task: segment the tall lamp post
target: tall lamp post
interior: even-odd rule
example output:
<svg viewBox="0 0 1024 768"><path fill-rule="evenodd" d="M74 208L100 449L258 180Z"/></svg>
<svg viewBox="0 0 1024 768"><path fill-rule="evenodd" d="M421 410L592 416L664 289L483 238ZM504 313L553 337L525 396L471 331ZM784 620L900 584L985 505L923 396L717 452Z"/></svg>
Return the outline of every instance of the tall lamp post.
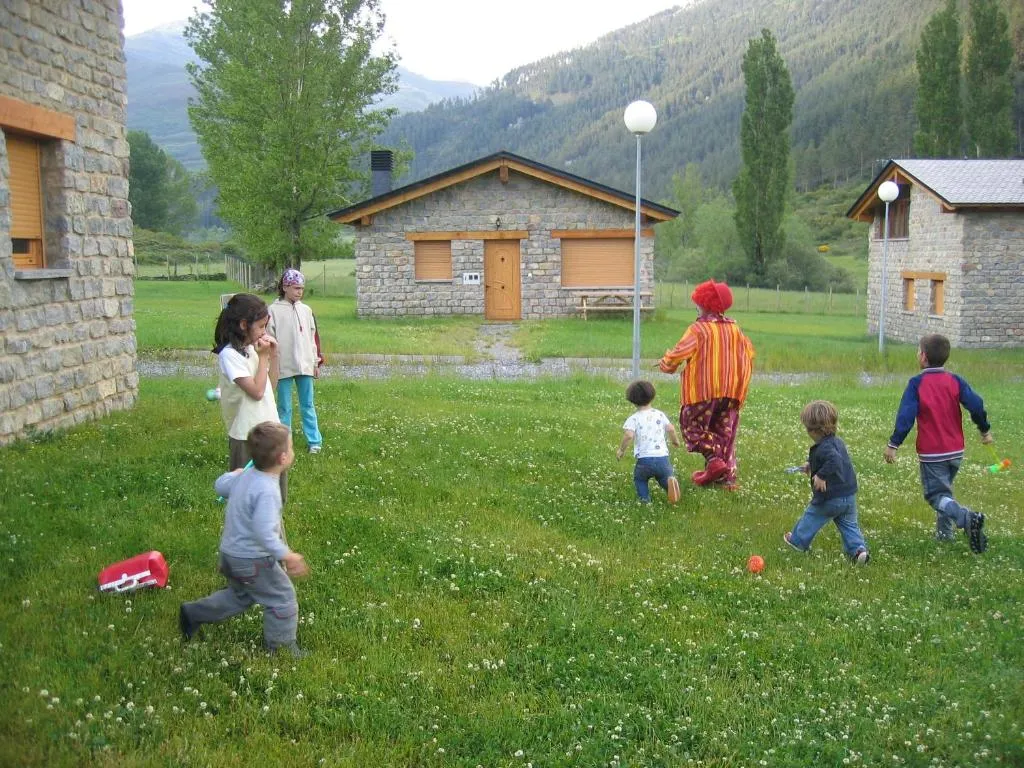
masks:
<svg viewBox="0 0 1024 768"><path fill-rule="evenodd" d="M884 203L885 207L883 237L882 271L881 276L881 288L879 308L878 341L878 349L880 354L884 354L885 334L885 323L887 292L887 257L889 233L889 205L899 196L899 186L891 180L882 183L878 189L878 196Z"/></svg>
<svg viewBox="0 0 1024 768"><path fill-rule="evenodd" d="M634 296L632 358L632 379L639 379L640 355L641 262L641 138L655 127L657 117L656 110L651 103L641 100L637 100L628 105L624 114L624 121L628 130L636 136L636 182L634 254Z"/></svg>

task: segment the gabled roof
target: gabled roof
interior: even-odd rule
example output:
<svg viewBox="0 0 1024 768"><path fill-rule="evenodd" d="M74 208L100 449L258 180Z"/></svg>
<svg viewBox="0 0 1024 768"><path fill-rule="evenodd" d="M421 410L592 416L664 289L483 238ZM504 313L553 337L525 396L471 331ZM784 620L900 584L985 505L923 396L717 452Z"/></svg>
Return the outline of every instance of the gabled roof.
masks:
<svg viewBox="0 0 1024 768"><path fill-rule="evenodd" d="M496 170L503 174L511 170L621 207L631 211L635 211L635 195L612 188L505 151L501 151L466 164L374 197L354 205L328 213L328 218L343 224L359 224L361 219L453 185L466 181ZM668 221L679 215L679 211L642 198L641 203L641 213L654 221Z"/></svg>
<svg viewBox="0 0 1024 768"><path fill-rule="evenodd" d="M954 160L932 159L901 159L889 161L847 213L848 217L860 220L871 220L875 207L881 204L877 197L877 188L886 180L915 184L927 190L949 211L984 208L1024 208L1024 160Z"/></svg>

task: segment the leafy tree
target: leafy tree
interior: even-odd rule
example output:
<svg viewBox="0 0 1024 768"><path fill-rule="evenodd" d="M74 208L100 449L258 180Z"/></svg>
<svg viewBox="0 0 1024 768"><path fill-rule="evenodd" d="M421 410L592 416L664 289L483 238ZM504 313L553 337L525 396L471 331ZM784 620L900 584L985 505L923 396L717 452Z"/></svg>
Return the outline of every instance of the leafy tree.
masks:
<svg viewBox="0 0 1024 768"><path fill-rule="evenodd" d="M133 224L144 229L180 234L190 229L195 219L197 208L192 177L180 162L166 154L151 138L147 133L140 131L129 131L127 135L130 151L129 182L129 201L132 206Z"/></svg>
<svg viewBox="0 0 1024 768"><path fill-rule="evenodd" d="M960 33L956 0L947 0L946 7L935 14L924 28L916 57L918 80L916 107L919 128L914 137L915 152L926 157L960 157L963 121L960 98Z"/></svg>
<svg viewBox="0 0 1024 768"><path fill-rule="evenodd" d="M750 40L742 65L746 86L746 103L741 122L740 136L743 167L733 185L736 207L735 220L741 243L750 265L752 280L763 281L767 276L769 265L780 256L785 238L782 222L790 186L789 145L788 129L792 121L794 92L785 62L778 52L775 39L769 30L763 29L760 37Z"/></svg>
<svg viewBox="0 0 1024 768"><path fill-rule="evenodd" d="M1014 53L1009 34L1007 17L1001 10L996 0L971 0L969 5L970 33L966 61L966 122L969 141L978 157L1005 157L1013 151L1014 133L1011 117L1013 86L1010 69Z"/></svg>
<svg viewBox="0 0 1024 768"><path fill-rule="evenodd" d="M384 26L377 0L211 0L209 12L197 12L190 20L184 35L202 62L187 67L198 96L188 110L218 195L219 213L232 225L250 255L270 268L301 265L301 260L330 252L337 231L321 214L353 202L349 196L366 177L365 163L374 137L384 129L394 110L371 108L379 95L396 91L394 53L373 54L372 49Z"/></svg>

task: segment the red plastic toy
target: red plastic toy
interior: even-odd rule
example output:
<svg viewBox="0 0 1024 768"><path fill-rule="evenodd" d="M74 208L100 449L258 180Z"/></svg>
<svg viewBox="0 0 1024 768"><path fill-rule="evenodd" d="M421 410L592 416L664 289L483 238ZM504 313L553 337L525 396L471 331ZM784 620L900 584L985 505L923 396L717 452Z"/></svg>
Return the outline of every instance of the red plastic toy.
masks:
<svg viewBox="0 0 1024 768"><path fill-rule="evenodd" d="M109 566L101 571L98 578L100 591L118 593L129 592L148 587L164 587L168 579L169 569L164 557L159 551L149 551Z"/></svg>

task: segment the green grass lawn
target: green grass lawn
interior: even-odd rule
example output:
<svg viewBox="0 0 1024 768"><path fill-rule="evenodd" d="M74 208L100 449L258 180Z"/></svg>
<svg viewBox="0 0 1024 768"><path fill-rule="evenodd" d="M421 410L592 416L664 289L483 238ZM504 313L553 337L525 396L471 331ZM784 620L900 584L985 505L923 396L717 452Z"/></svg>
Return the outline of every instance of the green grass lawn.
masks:
<svg viewBox="0 0 1024 768"><path fill-rule="evenodd" d="M592 377L514 384L429 378L366 382L322 379L317 390L326 450L315 458L301 452L291 474L287 519L290 544L306 554L314 575L298 585L306 660L269 659L260 652L261 616L257 610L205 630L205 640L182 646L177 634L177 606L222 586L214 567L222 516L211 483L226 464L226 445L216 406L205 402L200 380L143 380L137 408L57 435L5 448L0 473L5 500L0 513L0 765L241 765L250 763L343 766L837 766L842 765L979 766L1024 764L1024 649L1021 645L1024 547L1020 382L1009 379L982 387L1000 452L1015 462L1007 474L986 473L990 458L971 433L957 496L988 514L989 553L971 556L963 537L945 546L932 541L934 515L922 500L912 448L892 467L880 460L902 386L859 387L839 380L800 386L755 386L743 415L739 444L742 489L735 493L686 488L680 505L635 503L630 462L613 459L622 423L630 411L620 384ZM833 399L861 482L860 513L874 560L861 569L844 562L834 530L823 530L809 556L790 551L780 540L809 497L806 479L781 472L806 454L798 409L818 396ZM171 564L171 589L116 596L97 594L95 576L105 565L149 549L160 549ZM683 479L699 465L693 455L674 453L673 462ZM676 387L665 386L655 404L673 413ZM760 578L743 570L753 552L768 563Z"/></svg>

